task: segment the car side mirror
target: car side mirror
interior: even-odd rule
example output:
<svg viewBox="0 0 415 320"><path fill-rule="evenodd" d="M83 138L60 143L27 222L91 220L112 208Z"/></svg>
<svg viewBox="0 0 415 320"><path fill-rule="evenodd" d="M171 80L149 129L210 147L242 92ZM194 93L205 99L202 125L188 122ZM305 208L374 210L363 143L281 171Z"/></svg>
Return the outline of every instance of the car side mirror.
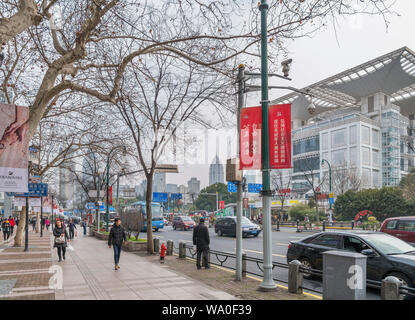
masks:
<svg viewBox="0 0 415 320"><path fill-rule="evenodd" d="M365 249L361 251L361 255L362 254L369 257L376 256L376 254L373 249Z"/></svg>

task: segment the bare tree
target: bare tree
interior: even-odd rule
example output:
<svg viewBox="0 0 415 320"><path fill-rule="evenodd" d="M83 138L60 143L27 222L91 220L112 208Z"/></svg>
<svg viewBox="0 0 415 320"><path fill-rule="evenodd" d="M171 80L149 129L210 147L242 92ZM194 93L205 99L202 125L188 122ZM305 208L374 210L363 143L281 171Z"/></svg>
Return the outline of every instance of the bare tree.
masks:
<svg viewBox="0 0 415 320"><path fill-rule="evenodd" d="M321 178L319 173L320 167L319 168L320 163L318 157L308 157L298 160L298 170L302 173L307 186L311 190L313 194L313 198L315 202L316 206L316 219L319 223L319 208L318 204L319 196L321 193L321 189L327 179L327 175L323 175Z"/></svg>
<svg viewBox="0 0 415 320"><path fill-rule="evenodd" d="M344 164L345 165L332 166L332 181L333 191L336 195L340 195L344 194L347 190L352 190L356 191L359 190L362 184L362 179L357 169L348 166Z"/></svg>
<svg viewBox="0 0 415 320"><path fill-rule="evenodd" d="M7 29L0 30L3 41L22 36L30 39L27 49L33 50L37 57L36 71L41 78L30 83L28 99L30 103L30 138L34 135L37 127L46 112L62 93L67 91L84 93L100 101L114 103L118 102L117 94L128 65L153 55L169 55L178 61L188 61L231 77L236 66L235 58L241 55L240 59L250 64L259 58L260 38L259 11L256 2L245 3L235 0L214 0L208 4L198 1L184 0L139 2L126 0L78 0L59 2L62 24L58 27L41 17L52 19L50 8L59 5L53 1L10 0L1 2L0 9L3 19L0 24ZM271 61L270 66L276 66L275 60L283 58L278 52L285 53L286 41L312 34L338 17L362 13L382 16L386 24L392 0L369 0L361 3L351 0L313 0L304 2L290 1L272 1L269 8L268 33L270 48L274 53L268 57ZM39 11L34 12L34 4L39 4ZM102 78L107 78L106 84L102 86ZM30 13L24 14L26 8L30 8ZM14 24L22 26L10 28ZM9 29L15 30L11 35Z"/></svg>
<svg viewBox="0 0 415 320"><path fill-rule="evenodd" d="M152 228L152 213L151 208L153 184L153 176L157 165L170 144L172 138L180 126L185 125L187 121L197 118L198 109L202 107L207 108L213 105L225 104L230 96L226 89L232 86L215 73L207 70L199 71L193 63L185 62L178 64L170 56L155 56L139 68L132 67L128 71L129 78L124 83L121 91L122 97L116 106L121 116L121 120L128 129L133 140L136 151L136 157L137 161L143 169L147 180L146 198L148 252L153 253ZM143 79L142 72L149 76L154 81L147 81Z"/></svg>
<svg viewBox="0 0 415 320"><path fill-rule="evenodd" d="M290 189L292 178L292 174L290 173L286 176L284 176L283 171L279 170L272 175L271 180L273 189L273 193L280 199L281 205L281 211L285 210L284 209L284 205L285 201L290 194Z"/></svg>

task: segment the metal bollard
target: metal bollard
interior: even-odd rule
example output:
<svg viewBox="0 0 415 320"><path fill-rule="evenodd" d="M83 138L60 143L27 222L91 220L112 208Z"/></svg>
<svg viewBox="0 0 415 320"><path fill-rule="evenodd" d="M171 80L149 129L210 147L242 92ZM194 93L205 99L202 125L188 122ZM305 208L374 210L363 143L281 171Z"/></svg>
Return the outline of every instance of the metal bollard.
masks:
<svg viewBox="0 0 415 320"><path fill-rule="evenodd" d="M173 255L173 242L172 240L168 240L167 243L167 249L166 254L170 256Z"/></svg>
<svg viewBox="0 0 415 320"><path fill-rule="evenodd" d="M325 229L325 221L323 221L323 230L322 230L324 233Z"/></svg>
<svg viewBox="0 0 415 320"><path fill-rule="evenodd" d="M297 219L297 228L296 232L301 232L299 228L299 222Z"/></svg>
<svg viewBox="0 0 415 320"><path fill-rule="evenodd" d="M186 251L185 244L184 242L180 242L179 245L179 259L186 259Z"/></svg>
<svg viewBox="0 0 415 320"><path fill-rule="evenodd" d="M246 257L246 253L243 253L242 256L242 277L245 278L246 278L247 269L246 266L247 262Z"/></svg>
<svg viewBox="0 0 415 320"><path fill-rule="evenodd" d="M277 223L277 227L276 231L280 231L280 221L278 218Z"/></svg>
<svg viewBox="0 0 415 320"><path fill-rule="evenodd" d="M354 221L352 221L351 224L351 228L353 231L354 227Z"/></svg>
<svg viewBox="0 0 415 320"><path fill-rule="evenodd" d="M158 238L153 238L153 242L154 250L155 253L159 253L160 249L160 239Z"/></svg>
<svg viewBox="0 0 415 320"><path fill-rule="evenodd" d="M401 283L399 279L393 276L389 276L382 280L381 291L381 300L403 300L402 294L401 296L399 292L400 291Z"/></svg>
<svg viewBox="0 0 415 320"><path fill-rule="evenodd" d="M294 260L289 263L288 278L288 291L291 293L299 294L303 293L302 284L303 286L303 274L300 269L302 265L300 261L296 260Z"/></svg>

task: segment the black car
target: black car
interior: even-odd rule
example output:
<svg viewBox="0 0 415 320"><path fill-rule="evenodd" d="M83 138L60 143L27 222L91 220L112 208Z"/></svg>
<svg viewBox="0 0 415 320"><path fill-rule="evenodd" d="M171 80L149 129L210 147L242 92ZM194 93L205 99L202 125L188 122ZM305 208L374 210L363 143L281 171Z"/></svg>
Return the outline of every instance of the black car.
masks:
<svg viewBox="0 0 415 320"><path fill-rule="evenodd" d="M413 246L397 238L384 233L358 231L356 232L321 232L297 241L291 241L288 247L287 256L288 263L294 260L298 260L307 268L322 270L323 259L322 253L329 250L336 250L356 252L367 256L367 279L380 281L387 276L394 276L398 278L402 281L404 286L415 287L415 251ZM304 272L304 277L310 279L311 275Z"/></svg>
<svg viewBox="0 0 415 320"><path fill-rule="evenodd" d="M236 236L236 219L235 215L230 217L220 218L216 220L215 227L215 232L220 236L225 235ZM256 224L255 224L245 217L242 217L242 233L243 237L247 237L249 235L256 237L260 234L261 228Z"/></svg>

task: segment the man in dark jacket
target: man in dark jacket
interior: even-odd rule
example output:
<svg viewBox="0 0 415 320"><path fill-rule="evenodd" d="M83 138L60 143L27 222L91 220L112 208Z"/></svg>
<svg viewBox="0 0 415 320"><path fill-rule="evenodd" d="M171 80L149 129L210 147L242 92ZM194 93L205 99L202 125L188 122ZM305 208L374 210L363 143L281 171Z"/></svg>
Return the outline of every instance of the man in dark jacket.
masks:
<svg viewBox="0 0 415 320"><path fill-rule="evenodd" d="M110 249L112 244L113 246L114 252L115 270L117 270L121 267L118 265L120 257L123 241L127 241L125 229L121 226L121 222L120 218L115 218L115 222L113 226L110 231L108 239L108 245Z"/></svg>
<svg viewBox="0 0 415 320"><path fill-rule="evenodd" d="M203 264L205 267L205 269L209 269L208 257L208 253L210 241L208 228L205 226L204 221L204 217L200 218L199 225L194 228L193 235L193 244L196 245L197 253L197 261L196 263L197 269L201 269L201 256L203 252Z"/></svg>
<svg viewBox="0 0 415 320"><path fill-rule="evenodd" d="M73 219L69 220L68 226L69 230L69 238L70 240L74 239L75 229L77 229L75 224L73 220L71 220Z"/></svg>

